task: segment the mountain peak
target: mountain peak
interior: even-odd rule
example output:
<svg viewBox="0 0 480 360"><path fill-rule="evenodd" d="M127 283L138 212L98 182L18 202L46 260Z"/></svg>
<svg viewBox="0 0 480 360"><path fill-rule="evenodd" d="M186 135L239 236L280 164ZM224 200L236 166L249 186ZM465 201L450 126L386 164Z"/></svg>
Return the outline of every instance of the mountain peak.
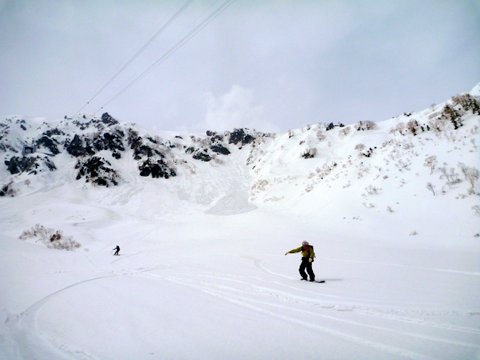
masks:
<svg viewBox="0 0 480 360"><path fill-rule="evenodd" d="M471 91L470 92L469 91L470 95L477 97L480 97L480 83L477 84L477 85L473 87Z"/></svg>

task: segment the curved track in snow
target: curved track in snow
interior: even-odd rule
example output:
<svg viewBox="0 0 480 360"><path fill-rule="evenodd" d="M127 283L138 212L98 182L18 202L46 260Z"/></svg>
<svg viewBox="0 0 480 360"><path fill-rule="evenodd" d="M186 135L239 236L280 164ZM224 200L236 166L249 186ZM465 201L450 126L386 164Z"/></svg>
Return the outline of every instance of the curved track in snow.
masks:
<svg viewBox="0 0 480 360"><path fill-rule="evenodd" d="M332 294L327 284L313 284L298 281L294 278L269 269L260 259L243 257L251 262L253 271L250 275L228 272L220 274L203 268L170 269L157 266L131 270L125 269L75 282L51 293L32 304L16 317L10 317L7 325L10 331L9 336L5 341L10 344L12 359L71 359L94 360L103 358L93 352L65 342L51 334L44 332L38 316L42 308L55 298L75 288L111 279L125 277L150 279L152 288L167 283L179 287L186 288L198 294L204 294L231 307L232 311L238 307L242 309L282 323L288 328L299 326L312 332L335 338L350 343L382 358L388 358L420 360L446 358L437 356L438 353L472 354L480 352L480 329L425 318L421 310L416 309L418 316L413 316L411 309L373 303L367 299ZM467 316L453 311L447 312L430 312L430 316L454 315ZM139 255L134 253L129 258ZM435 353L430 349L438 349Z"/></svg>
<svg viewBox="0 0 480 360"><path fill-rule="evenodd" d="M19 358L27 360L36 359L72 359L95 360L98 358L82 349L76 349L64 343L58 343L55 338L43 335L39 328L37 317L39 312L44 305L57 296L63 294L71 289L94 282L124 276L129 276L143 272L152 271L156 267L132 271L124 271L117 273L102 275L75 282L51 293L36 301L18 315L8 317L6 324L10 331L7 341L16 349L9 355L13 358Z"/></svg>
<svg viewBox="0 0 480 360"><path fill-rule="evenodd" d="M165 275L153 274L141 274L144 276L170 282L187 287L241 307L293 324L299 325L346 340L353 343L388 354L397 358L416 359L438 359L428 354L431 347L463 349L467 353L479 352L480 330L451 324L426 320L405 315L397 308L369 304L361 299L345 298L328 294L324 290L316 291L306 288L315 284L301 283L307 286L294 286L292 278L282 274L278 274L265 267L259 259L252 259L256 267L268 274L277 276L283 280L271 281L260 276L253 279L227 274L190 273ZM406 346L402 342L406 340L414 345ZM470 341L464 339L464 334L468 334ZM363 335L364 331L370 332L368 336ZM327 321L331 326L323 325ZM378 341L372 340L378 337Z"/></svg>

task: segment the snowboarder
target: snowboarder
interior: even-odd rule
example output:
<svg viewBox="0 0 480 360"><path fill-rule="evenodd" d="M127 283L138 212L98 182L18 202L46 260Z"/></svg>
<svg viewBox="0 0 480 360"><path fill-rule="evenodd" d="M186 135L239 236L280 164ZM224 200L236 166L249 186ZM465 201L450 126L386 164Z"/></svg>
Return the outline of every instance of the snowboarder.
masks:
<svg viewBox="0 0 480 360"><path fill-rule="evenodd" d="M308 243L307 241L303 241L301 247L293 249L285 253L285 255L292 253L302 252L302 260L299 269L300 274L303 280L307 280L307 275L305 271L306 270L310 278L310 281L313 282L315 281L315 275L312 268L312 264L314 260L315 256L314 250L313 246Z"/></svg>
<svg viewBox="0 0 480 360"><path fill-rule="evenodd" d="M116 250L115 251L114 255L118 256L119 255L120 247L118 245L112 250Z"/></svg>

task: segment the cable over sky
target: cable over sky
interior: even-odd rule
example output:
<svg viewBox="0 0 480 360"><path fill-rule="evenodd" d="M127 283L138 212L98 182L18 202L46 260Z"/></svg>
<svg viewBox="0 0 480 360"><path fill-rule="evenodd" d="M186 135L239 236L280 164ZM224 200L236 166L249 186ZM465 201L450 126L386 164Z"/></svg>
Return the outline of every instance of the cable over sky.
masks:
<svg viewBox="0 0 480 360"><path fill-rule="evenodd" d="M77 115L96 98L132 63L135 59L139 57L142 53L162 32L178 17L186 10L193 0L188 0L158 29L152 36L118 71L88 100L77 112Z"/></svg>
<svg viewBox="0 0 480 360"><path fill-rule="evenodd" d="M199 23L190 31L176 43L166 51L155 61L124 87L113 96L104 103L99 109L95 111L94 115L105 108L105 107L124 93L132 86L138 81L152 71L155 67L163 62L182 47L190 40L196 35L212 21L217 17L231 5L235 0L226 0L218 7Z"/></svg>

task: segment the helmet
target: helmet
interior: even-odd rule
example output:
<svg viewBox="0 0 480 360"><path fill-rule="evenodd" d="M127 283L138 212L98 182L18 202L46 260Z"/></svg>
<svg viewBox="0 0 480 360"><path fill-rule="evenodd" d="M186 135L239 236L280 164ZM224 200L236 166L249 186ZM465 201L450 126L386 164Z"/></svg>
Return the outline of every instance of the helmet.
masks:
<svg viewBox="0 0 480 360"><path fill-rule="evenodd" d="M303 240L302 245L309 245L308 241L304 241Z"/></svg>

